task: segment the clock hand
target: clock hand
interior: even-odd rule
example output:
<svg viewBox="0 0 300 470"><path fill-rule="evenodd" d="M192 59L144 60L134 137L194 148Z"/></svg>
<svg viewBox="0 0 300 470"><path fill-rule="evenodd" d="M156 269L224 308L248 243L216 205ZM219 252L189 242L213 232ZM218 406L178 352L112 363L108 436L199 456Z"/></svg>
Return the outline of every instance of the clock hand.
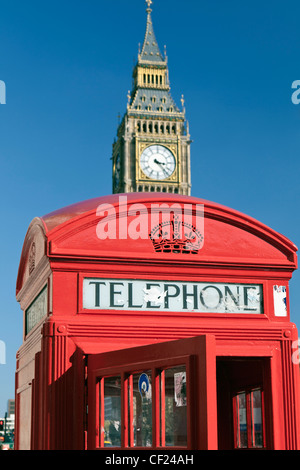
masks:
<svg viewBox="0 0 300 470"><path fill-rule="evenodd" d="M154 159L154 163L161 165L165 165L166 163L165 162L161 162L156 159Z"/></svg>
<svg viewBox="0 0 300 470"><path fill-rule="evenodd" d="M167 176L169 176L168 173L168 172L163 166L162 169L163 173ZM161 165L165 165L165 163L161 164L163 163L158 163Z"/></svg>
<svg viewBox="0 0 300 470"><path fill-rule="evenodd" d="M162 166L162 168L162 170L166 177L170 176L169 175L168 171L163 167L163 165L167 165L166 164L165 162L161 162L156 159L154 159L154 163L158 164L158 165Z"/></svg>

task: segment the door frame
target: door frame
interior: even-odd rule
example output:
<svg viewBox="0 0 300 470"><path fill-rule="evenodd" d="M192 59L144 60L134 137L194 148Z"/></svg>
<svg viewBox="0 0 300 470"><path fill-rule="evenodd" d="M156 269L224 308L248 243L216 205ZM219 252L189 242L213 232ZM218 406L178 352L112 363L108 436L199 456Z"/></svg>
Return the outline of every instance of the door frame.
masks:
<svg viewBox="0 0 300 470"><path fill-rule="evenodd" d="M152 446L143 449L173 449L177 447L161 447L159 441L159 416L158 401L159 391L158 372L163 368L167 368L177 365L185 365L187 377L187 445L186 450L216 450L218 446L217 431L216 367L216 349L214 335L205 335L196 337L137 347L88 356L87 365L88 389L88 431L87 446L89 450L103 449L108 450L108 448L100 446L99 436L101 432L99 425L99 403L97 387L100 377L120 375L122 380L121 409L122 418L121 429L121 446L113 450L138 449L137 447L129 447L128 434L128 397L125 385L128 376L136 371L151 370L153 377L153 405L152 415L153 431Z"/></svg>

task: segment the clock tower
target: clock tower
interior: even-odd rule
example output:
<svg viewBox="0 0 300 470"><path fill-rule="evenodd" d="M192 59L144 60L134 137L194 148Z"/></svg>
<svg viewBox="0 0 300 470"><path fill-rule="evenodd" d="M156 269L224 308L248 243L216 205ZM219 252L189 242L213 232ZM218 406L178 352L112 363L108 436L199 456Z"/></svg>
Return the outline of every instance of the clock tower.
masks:
<svg viewBox="0 0 300 470"><path fill-rule="evenodd" d="M113 167L113 193L146 192L166 192L190 195L191 189L190 158L190 147L191 143L188 126L185 116L184 99L181 99L182 109L178 108L171 95L170 89L168 63L166 53L162 55L155 37L152 20L151 0L146 0L147 6L147 26L143 45L138 55L138 59L133 71L133 90L128 92L127 110L117 130L117 137L114 142L112 159Z"/></svg>

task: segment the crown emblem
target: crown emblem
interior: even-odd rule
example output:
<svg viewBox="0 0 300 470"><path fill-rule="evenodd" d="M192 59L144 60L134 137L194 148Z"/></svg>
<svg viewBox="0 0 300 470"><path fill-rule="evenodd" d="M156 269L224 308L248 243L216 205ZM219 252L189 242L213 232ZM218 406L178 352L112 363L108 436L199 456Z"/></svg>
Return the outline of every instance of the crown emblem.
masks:
<svg viewBox="0 0 300 470"><path fill-rule="evenodd" d="M199 250L202 248L204 240L204 236L192 223L183 221L181 216L177 214L172 214L171 220L162 221L162 222L153 227L149 236L153 244L155 252L162 253L196 254L198 254Z"/></svg>

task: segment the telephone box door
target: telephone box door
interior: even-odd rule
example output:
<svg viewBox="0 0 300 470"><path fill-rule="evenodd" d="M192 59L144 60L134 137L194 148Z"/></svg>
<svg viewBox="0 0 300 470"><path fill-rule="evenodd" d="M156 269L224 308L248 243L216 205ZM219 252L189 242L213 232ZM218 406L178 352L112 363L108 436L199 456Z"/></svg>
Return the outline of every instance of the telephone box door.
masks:
<svg viewBox="0 0 300 470"><path fill-rule="evenodd" d="M109 448L120 449L217 449L217 417L215 341L213 336L204 336L135 348L88 356L88 449L92 450Z"/></svg>

